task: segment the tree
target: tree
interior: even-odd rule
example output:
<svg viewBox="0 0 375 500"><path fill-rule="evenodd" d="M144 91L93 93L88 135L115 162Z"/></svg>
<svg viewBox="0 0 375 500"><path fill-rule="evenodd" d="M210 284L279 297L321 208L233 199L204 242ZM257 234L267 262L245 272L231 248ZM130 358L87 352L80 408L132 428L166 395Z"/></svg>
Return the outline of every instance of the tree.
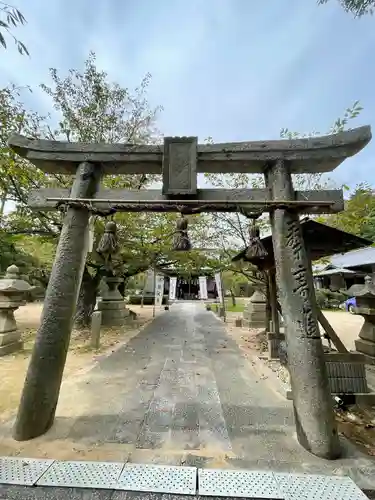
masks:
<svg viewBox="0 0 375 500"><path fill-rule="evenodd" d="M226 265L228 270L246 277L252 285L257 286L264 284L263 276L256 272L253 266L245 264L234 266L231 260L235 254L248 245L248 228L250 220L239 212L227 214L211 214L211 226L214 231L212 237L222 252L223 258L222 263ZM241 174L206 174L207 179L216 187L231 189L264 188L264 180L262 175L239 173ZM311 190L331 187L333 183L330 179L326 179L322 174L311 174L307 175L293 175L294 187L299 190ZM358 117L362 108L357 100L352 106L346 109L343 115L334 122L327 133L332 134L338 133L348 128L351 121ZM284 127L280 133L281 139L292 139L323 135L317 131L307 134L293 132ZM262 233L269 231L268 215L261 215L257 221ZM210 137L207 141L212 142Z"/></svg>
<svg viewBox="0 0 375 500"><path fill-rule="evenodd" d="M155 126L155 121L161 107L151 108L146 98L147 90L151 77L148 73L134 92L108 80L108 74L97 69L95 53L90 52L83 71L72 69L67 77L61 77L56 69L50 69L52 85L41 84L41 88L51 97L54 107L60 116L58 128L48 127L49 137L53 139L82 142L101 142L114 143L129 142L137 144L147 142L154 142L159 138ZM89 258L85 270L77 308L76 324L87 327L93 309L99 284L103 274L103 266L98 261L97 256L94 252ZM138 175L112 176L104 177L103 185L113 188L142 189L153 180L153 176ZM120 235L125 233L127 238L137 232L138 221L133 214L117 214L116 219L120 229ZM135 273L144 268L144 263L139 267L132 266L131 270L125 266L117 271L126 278L129 273ZM99 238L103 229L103 221L96 220L95 228ZM66 184L66 179L60 177L59 184Z"/></svg>
<svg viewBox="0 0 375 500"><path fill-rule="evenodd" d="M45 118L27 110L20 99L23 92L31 92L29 87L19 87L12 84L0 90L0 216L0 223L3 228L12 232L21 232L26 229L30 232L36 233L40 232L56 234L56 230L60 225L61 219L54 214L48 214L40 212L32 214L26 207L28 194L30 189L53 185L56 181L55 176L45 174L34 167L28 162L13 152L8 146L7 142L11 134L18 133L35 138L45 136ZM4 209L7 202L15 203L16 210L4 218Z"/></svg>
<svg viewBox="0 0 375 500"><path fill-rule="evenodd" d="M375 0L339 0L340 5L348 12L353 13L356 17L360 17L367 14L372 14L375 6ZM325 4L330 0L318 0L319 5Z"/></svg>
<svg viewBox="0 0 375 500"><path fill-rule="evenodd" d="M375 241L375 191L373 187L368 184L364 183L358 185L345 204L345 208L343 212L325 217L318 218L320 221L339 229L356 235L365 238Z"/></svg>
<svg viewBox="0 0 375 500"><path fill-rule="evenodd" d="M70 71L67 77L61 77L56 69L50 69L52 84L41 86L51 99L58 116L58 123L55 127L51 125L53 118L43 117L26 111L19 98L21 90L14 87L2 90L3 100L0 104L0 118L3 124L1 131L1 167L0 186L4 202L14 201L16 208L11 214L3 218L2 226L12 233L30 233L48 235L56 242L62 221L61 214L54 212L32 213L27 207L27 197L30 189L57 185L69 188L72 178L60 175L47 175L39 171L8 148L6 140L13 131L32 137L44 137L55 140L91 142L116 142L151 143L160 139L154 123L161 107L150 108L146 98L150 75L146 75L139 87L133 91L108 81L108 75L96 68L95 53L90 53L83 72L74 69ZM183 260L181 253L171 253L177 214L135 213L115 213L122 250L117 260L116 273L126 279L154 265L162 265ZM88 257L76 314L77 325L87 326L94 306L99 283L104 273L104 268L95 250ZM157 180L157 176L133 175L105 176L103 182L106 187L114 188L141 189ZM204 215L192 216L190 231L200 247L204 239ZM96 245L103 231L105 220L96 217L95 223Z"/></svg>
<svg viewBox="0 0 375 500"><path fill-rule="evenodd" d="M11 30L25 24L26 20L22 13L19 10L4 2L0 1L0 43L6 50L7 46L6 39L4 35L6 34L11 37L14 41L20 54L23 55L30 55L25 45L18 39L14 36Z"/></svg>

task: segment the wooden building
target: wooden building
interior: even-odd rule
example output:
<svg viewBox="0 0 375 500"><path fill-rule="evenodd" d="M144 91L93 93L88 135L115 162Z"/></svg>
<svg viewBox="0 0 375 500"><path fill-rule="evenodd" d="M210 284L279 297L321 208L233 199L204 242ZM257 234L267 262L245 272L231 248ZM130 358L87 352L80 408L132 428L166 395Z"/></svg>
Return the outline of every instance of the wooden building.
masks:
<svg viewBox="0 0 375 500"><path fill-rule="evenodd" d="M164 275L164 295L169 295L171 278L176 278L176 300L199 300L199 277L206 276L207 288L207 293L208 299L216 299L218 296L216 284L213 271L207 268L203 268L189 272L171 267L165 268L157 268L156 273ZM144 290L144 295L154 295L154 270L150 269L148 273Z"/></svg>
<svg viewBox="0 0 375 500"><path fill-rule="evenodd" d="M207 286L207 293L208 299L215 299L218 297L215 279L212 270L203 268L199 270L195 270L191 272L184 271L171 268L167 268L158 270L165 276L164 285L164 293L169 295L170 279L172 277L176 278L176 300L197 300L200 298L199 293L199 277L206 276Z"/></svg>
<svg viewBox="0 0 375 500"><path fill-rule="evenodd" d="M364 284L364 279L366 275L375 275L375 247L369 245L369 247L353 250L349 252L333 255L327 259L328 262L319 266L314 266L313 270L314 280L316 288L325 288L334 291L342 289L348 289L355 284Z"/></svg>

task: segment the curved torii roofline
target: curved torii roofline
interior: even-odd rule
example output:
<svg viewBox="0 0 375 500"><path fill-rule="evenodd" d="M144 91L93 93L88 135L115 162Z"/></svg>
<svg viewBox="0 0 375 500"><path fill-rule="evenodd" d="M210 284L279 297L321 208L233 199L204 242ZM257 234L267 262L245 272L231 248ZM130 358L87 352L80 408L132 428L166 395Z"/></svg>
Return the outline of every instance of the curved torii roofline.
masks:
<svg viewBox="0 0 375 500"><path fill-rule="evenodd" d="M302 139L259 141L211 144L198 144L196 148L197 172L222 173L263 173L266 165L270 162L281 159L291 162L291 173L320 173L332 171L347 158L356 154L368 144L372 137L370 126L365 126L336 134ZM17 134L9 139L8 144L17 153L45 172L50 173L75 174L78 164L86 161L103 165L105 174L161 174L165 149L165 145L149 145L64 142L30 138ZM165 138L166 146L170 138ZM189 138L181 138L181 142L185 141ZM179 138L173 138L177 143Z"/></svg>

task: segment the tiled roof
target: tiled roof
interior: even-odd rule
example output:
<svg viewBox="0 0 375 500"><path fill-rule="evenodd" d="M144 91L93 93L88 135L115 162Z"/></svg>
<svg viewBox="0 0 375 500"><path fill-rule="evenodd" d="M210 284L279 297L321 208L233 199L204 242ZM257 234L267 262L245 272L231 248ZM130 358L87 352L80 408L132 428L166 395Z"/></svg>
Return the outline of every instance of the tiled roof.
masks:
<svg viewBox="0 0 375 500"><path fill-rule="evenodd" d="M342 254L336 254L329 258L330 264L336 267L347 268L375 264L375 247L371 246L360 249L355 250Z"/></svg>

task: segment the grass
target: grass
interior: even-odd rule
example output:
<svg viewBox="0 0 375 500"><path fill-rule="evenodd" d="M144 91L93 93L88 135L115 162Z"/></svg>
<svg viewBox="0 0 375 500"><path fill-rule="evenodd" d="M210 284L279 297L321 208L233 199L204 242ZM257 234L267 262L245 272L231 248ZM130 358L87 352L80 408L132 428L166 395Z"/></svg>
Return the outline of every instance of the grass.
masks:
<svg viewBox="0 0 375 500"><path fill-rule="evenodd" d="M236 298L236 305L234 306L231 299L226 297L225 302L225 310L228 312L236 312L240 313L244 311L245 305L244 301L241 299ZM218 306L218 304L211 304L211 306L212 310L216 311Z"/></svg>
<svg viewBox="0 0 375 500"><path fill-rule="evenodd" d="M245 305L243 301L240 301L236 300L236 304L235 307L230 299L225 301L225 307L227 312L243 312L245 307Z"/></svg>

